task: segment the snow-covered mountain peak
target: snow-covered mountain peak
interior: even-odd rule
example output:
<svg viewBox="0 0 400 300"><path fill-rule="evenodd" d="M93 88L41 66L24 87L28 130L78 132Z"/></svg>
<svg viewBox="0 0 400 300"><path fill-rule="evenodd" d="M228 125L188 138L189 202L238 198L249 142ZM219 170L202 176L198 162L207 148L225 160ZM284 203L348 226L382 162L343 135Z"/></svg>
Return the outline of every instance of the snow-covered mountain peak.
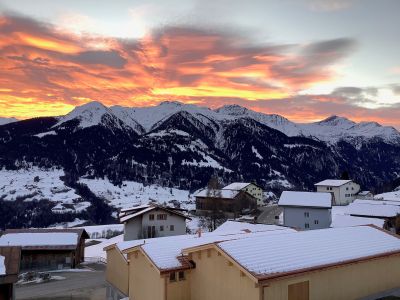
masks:
<svg viewBox="0 0 400 300"><path fill-rule="evenodd" d="M235 105L225 105L215 110L216 113L222 114L236 116L241 116L246 114L249 110L246 108L239 105Z"/></svg>
<svg viewBox="0 0 400 300"><path fill-rule="evenodd" d="M74 120L79 120L79 128L85 128L97 125L101 123L105 115L109 115L112 119L114 116L110 110L110 109L105 106L99 102L94 101L88 103L81 106L76 107L76 108L66 115L60 118L58 123L52 127L57 127L69 121Z"/></svg>
<svg viewBox="0 0 400 300"><path fill-rule="evenodd" d="M6 118L0 117L0 126L11 123L19 121L15 118Z"/></svg>
<svg viewBox="0 0 400 300"><path fill-rule="evenodd" d="M356 123L344 117L336 116L337 115L333 115L321 121L317 122L317 124L325 126L339 126L348 128L353 126L357 124Z"/></svg>

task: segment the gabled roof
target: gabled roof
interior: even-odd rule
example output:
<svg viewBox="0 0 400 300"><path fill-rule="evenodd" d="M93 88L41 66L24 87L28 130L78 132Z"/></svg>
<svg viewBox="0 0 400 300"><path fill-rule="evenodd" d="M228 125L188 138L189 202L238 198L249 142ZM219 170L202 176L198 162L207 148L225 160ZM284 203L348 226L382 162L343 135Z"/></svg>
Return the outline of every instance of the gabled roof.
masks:
<svg viewBox="0 0 400 300"><path fill-rule="evenodd" d="M353 226L368 225L372 225L376 226L380 228L383 228L384 224L384 220L383 219L364 217L360 217L348 215L335 215L333 219L330 227L348 227Z"/></svg>
<svg viewBox="0 0 400 300"><path fill-rule="evenodd" d="M281 226L275 225L257 224L253 224L245 222L241 222L228 220L215 229L212 233L215 234L223 234L236 232L240 233L241 231L250 232L256 232L274 230L287 230L288 228Z"/></svg>
<svg viewBox="0 0 400 300"><path fill-rule="evenodd" d="M260 236L256 236L245 239L238 239L216 243L216 246L238 265L242 267L260 281L280 277L298 274L330 267L338 266L379 257L387 256L400 253L400 239L389 232L370 226L356 226L358 227L334 228L272 235L267 238Z"/></svg>
<svg viewBox="0 0 400 300"><path fill-rule="evenodd" d="M241 190L245 188L251 184L253 183L237 182L233 182L235 183L232 183L224 187L223 189L232 190ZM256 185L255 183L254 185Z"/></svg>
<svg viewBox="0 0 400 300"><path fill-rule="evenodd" d="M8 229L0 238L0 246L20 246L24 250L36 250L41 249L58 250L62 249L71 250L75 249L78 245L81 238L90 238L84 229Z"/></svg>
<svg viewBox="0 0 400 300"><path fill-rule="evenodd" d="M209 194L208 189L203 189L194 196L197 197L201 197L216 198L229 199L233 199L242 191L238 190L230 190L226 189L216 190L212 190Z"/></svg>
<svg viewBox="0 0 400 300"><path fill-rule="evenodd" d="M287 191L282 192L282 193L278 203L279 206L288 206L305 207L328 208L332 208L332 196L330 193L316 192L307 192Z"/></svg>
<svg viewBox="0 0 400 300"><path fill-rule="evenodd" d="M351 215L361 216L374 217L380 217L384 218L389 217L396 217L399 213L400 215L400 206L396 205L387 204L383 203L384 204L354 203L350 203L347 207L347 213Z"/></svg>
<svg viewBox="0 0 400 300"><path fill-rule="evenodd" d="M127 221L142 215L148 212L155 210L162 210L169 213L191 220L192 219L181 212L185 210L177 209L176 209L172 207L166 207L155 204L149 204L147 205L143 205L136 209L136 207L121 210L121 213L119 215L121 224L122 223L127 222Z"/></svg>
<svg viewBox="0 0 400 300"><path fill-rule="evenodd" d="M324 180L313 185L318 186L327 186L338 187L350 182L352 182L352 180L344 180L330 179L326 179L328 180Z"/></svg>
<svg viewBox="0 0 400 300"><path fill-rule="evenodd" d="M182 235L165 237L142 240L128 241L117 244L117 247L124 253L128 253L134 251L142 251L145 255L160 272L166 272L172 270L185 268L180 259L183 249L205 245L221 241L247 238L254 235L261 235L268 240L268 236L276 234L283 234L289 232L294 232L295 230L281 227L280 230L272 230L268 228L264 231L254 232L252 233L245 231L224 232L220 233L216 232L205 233L200 237L197 235Z"/></svg>

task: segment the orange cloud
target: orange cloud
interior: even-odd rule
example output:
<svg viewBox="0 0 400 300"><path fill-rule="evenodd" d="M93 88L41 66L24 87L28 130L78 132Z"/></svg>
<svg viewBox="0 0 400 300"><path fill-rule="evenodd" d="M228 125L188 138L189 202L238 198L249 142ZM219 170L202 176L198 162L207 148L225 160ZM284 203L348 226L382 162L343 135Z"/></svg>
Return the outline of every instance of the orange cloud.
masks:
<svg viewBox="0 0 400 300"><path fill-rule="evenodd" d="M187 103L197 103L213 107L229 103L237 103L266 112L278 112L297 120L310 120L325 114L313 108L316 104L340 102L340 98L334 98L329 95L316 96L311 100L297 102L303 105L284 105L291 99L300 99L294 95L299 91L335 78L335 65L354 50L355 41L348 39L338 39L307 44L288 45L258 44L246 37L229 31L213 31L187 27L165 27L139 39L118 39L109 37L76 35L47 24L23 17L4 15L0 18L0 115L26 118L47 115L63 115L74 107L96 99L107 105L125 105L134 106L153 105L165 100L177 100ZM290 115L290 106L294 109Z"/></svg>

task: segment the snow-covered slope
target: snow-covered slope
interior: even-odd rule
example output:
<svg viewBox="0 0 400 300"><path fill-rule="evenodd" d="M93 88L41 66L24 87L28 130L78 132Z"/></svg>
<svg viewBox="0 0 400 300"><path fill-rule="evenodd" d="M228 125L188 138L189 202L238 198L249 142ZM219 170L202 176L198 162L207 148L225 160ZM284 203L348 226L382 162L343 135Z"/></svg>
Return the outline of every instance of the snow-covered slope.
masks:
<svg viewBox="0 0 400 300"><path fill-rule="evenodd" d="M0 117L0 126L11 123L19 121L15 118L6 118Z"/></svg>
<svg viewBox="0 0 400 300"><path fill-rule="evenodd" d="M181 208L189 209L194 209L194 199L190 196L188 191L171 188L163 187L156 185L151 185L145 186L140 183L129 181L123 181L121 186L114 185L107 179L93 179L81 178L79 182L88 186L91 191L99 197L104 198L108 201L110 205L119 208L126 208L147 203L152 200L154 200L161 204L174 205L175 202L179 204Z"/></svg>
<svg viewBox="0 0 400 300"><path fill-rule="evenodd" d="M86 209L91 204L87 202L83 202L80 196L76 194L74 190L64 184L59 177L64 176L64 171L59 169L42 169L35 167L29 169L9 170L0 170L0 199L7 201L14 201L19 199L24 201L41 200L49 200L57 204L53 209L53 211L58 212L81 211Z"/></svg>

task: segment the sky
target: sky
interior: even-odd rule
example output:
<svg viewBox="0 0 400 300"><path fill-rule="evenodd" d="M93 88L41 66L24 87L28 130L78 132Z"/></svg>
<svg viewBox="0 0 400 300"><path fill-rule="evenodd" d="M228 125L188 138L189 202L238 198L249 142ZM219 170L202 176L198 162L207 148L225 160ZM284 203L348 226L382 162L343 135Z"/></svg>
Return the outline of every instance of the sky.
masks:
<svg viewBox="0 0 400 300"><path fill-rule="evenodd" d="M260 112L280 114L295 122L312 122L334 115L344 116L356 121L374 121L400 129L400 17L400 0L251 0L247 1L223 0L154 0L150 1L52 0L1 0L0 5L0 116L22 119L41 116L54 116L66 114L76 106L97 100L106 105L139 106L156 105L163 101L178 101L215 108L228 104L238 104Z"/></svg>

